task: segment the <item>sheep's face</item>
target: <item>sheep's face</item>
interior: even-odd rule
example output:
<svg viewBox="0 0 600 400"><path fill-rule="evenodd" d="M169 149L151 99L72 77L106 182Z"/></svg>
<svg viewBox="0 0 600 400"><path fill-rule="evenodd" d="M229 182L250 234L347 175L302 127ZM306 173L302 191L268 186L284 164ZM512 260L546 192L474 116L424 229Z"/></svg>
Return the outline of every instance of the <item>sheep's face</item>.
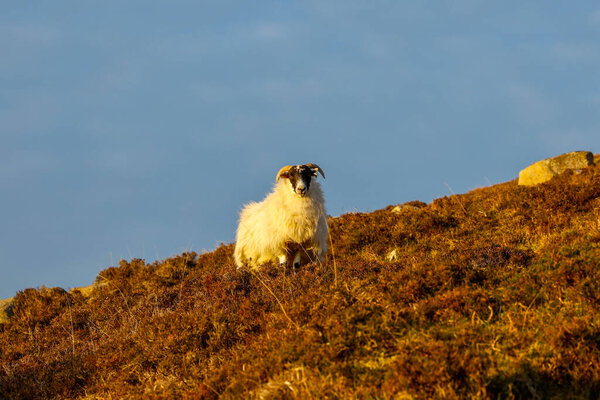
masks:
<svg viewBox="0 0 600 400"><path fill-rule="evenodd" d="M317 176L317 171L310 167L305 165L297 165L292 167L287 171L282 173L279 177L285 178L289 181L290 189L294 193L299 196L302 197L306 196L309 192L311 180L313 176Z"/></svg>

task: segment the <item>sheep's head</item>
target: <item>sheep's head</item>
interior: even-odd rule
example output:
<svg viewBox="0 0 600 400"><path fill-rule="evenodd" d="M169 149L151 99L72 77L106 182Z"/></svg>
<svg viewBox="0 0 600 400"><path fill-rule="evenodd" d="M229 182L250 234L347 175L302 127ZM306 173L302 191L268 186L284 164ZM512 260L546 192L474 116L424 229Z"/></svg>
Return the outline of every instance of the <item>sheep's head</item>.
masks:
<svg viewBox="0 0 600 400"><path fill-rule="evenodd" d="M310 163L310 164L291 166L286 166L280 169L275 180L279 181L280 178L284 178L288 180L290 184L290 189L296 194L301 197L307 196L310 186L311 180L313 177L317 177L317 173L321 173L324 179L324 174L321 168L315 164Z"/></svg>

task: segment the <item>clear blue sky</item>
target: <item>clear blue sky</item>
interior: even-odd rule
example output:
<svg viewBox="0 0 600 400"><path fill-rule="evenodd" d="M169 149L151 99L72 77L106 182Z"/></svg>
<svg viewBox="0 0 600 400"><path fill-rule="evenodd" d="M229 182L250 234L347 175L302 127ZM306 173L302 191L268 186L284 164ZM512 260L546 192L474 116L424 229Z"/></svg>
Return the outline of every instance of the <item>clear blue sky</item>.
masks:
<svg viewBox="0 0 600 400"><path fill-rule="evenodd" d="M17 290L38 285L72 287L90 284L99 271L123 258L163 259L188 249L200 251L233 241L238 213L244 202L263 199L281 165L311 162L321 165L327 177L323 182L329 214L372 210L415 199L427 201L450 194L445 182L457 193L515 178L519 170L537 160L572 150L600 151L600 3L593 1L432 1L375 1L216 1L33 1L4 3L0 15L0 218L0 298L14 295Z"/></svg>

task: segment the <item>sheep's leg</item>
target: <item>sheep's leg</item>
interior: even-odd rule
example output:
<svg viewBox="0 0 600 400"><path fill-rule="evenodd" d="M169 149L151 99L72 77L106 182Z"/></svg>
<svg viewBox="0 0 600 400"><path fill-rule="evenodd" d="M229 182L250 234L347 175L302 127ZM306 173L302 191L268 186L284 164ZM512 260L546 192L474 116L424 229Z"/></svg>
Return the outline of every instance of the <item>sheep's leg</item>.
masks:
<svg viewBox="0 0 600 400"><path fill-rule="evenodd" d="M293 267L296 269L300 267L301 263L301 253L302 252L298 251L295 256L294 259L293 263Z"/></svg>
<svg viewBox="0 0 600 400"><path fill-rule="evenodd" d="M287 264L287 258L285 254L278 256L280 266L284 266L284 268Z"/></svg>

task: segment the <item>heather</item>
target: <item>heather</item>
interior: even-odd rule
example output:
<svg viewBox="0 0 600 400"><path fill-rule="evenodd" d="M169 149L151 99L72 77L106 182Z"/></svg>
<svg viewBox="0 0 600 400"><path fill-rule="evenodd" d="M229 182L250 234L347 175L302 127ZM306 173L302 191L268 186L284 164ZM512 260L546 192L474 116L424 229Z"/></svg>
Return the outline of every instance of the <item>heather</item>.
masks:
<svg viewBox="0 0 600 400"><path fill-rule="evenodd" d="M99 272L94 289L66 291L59 288L26 289L16 294L9 322L0 323L0 398L97 399L170 399L263 398L268 399L347 398L415 399L449 398L505 399L514 398L599 398L600 392L600 168L597 164L578 173L568 172L539 186L523 187L512 181L423 203L417 201L368 213L351 213L329 219L332 247L323 263L315 262L294 270L268 266L255 273L234 268L232 244L225 244L206 254L189 252L150 264L136 258Z"/></svg>

